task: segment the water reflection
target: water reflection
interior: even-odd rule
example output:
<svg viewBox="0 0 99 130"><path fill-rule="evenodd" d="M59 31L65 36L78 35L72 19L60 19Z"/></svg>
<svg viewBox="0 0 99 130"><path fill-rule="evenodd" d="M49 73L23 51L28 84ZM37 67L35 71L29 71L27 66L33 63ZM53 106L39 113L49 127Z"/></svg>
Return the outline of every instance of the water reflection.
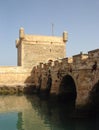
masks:
<svg viewBox="0 0 99 130"><path fill-rule="evenodd" d="M59 103L55 102L57 101L53 99L48 100L42 99L36 96L1 96L0 99L0 123L5 124L8 122L6 119L9 119L9 122L13 122L12 123L11 125L7 127L7 130L94 130L98 130L99 126L99 115L93 118L83 117L78 117L78 114L77 117L75 113L74 104L72 103L65 103L65 104L61 102ZM0 126L0 130L4 130L6 130L5 126L3 129L2 128L0 124ZM8 114L9 113L11 114ZM14 127L11 127L12 126Z"/></svg>
<svg viewBox="0 0 99 130"><path fill-rule="evenodd" d="M23 112L19 112L18 115L17 126L17 130L25 130L22 128L23 124L22 113Z"/></svg>
<svg viewBox="0 0 99 130"><path fill-rule="evenodd" d="M75 119L71 118L73 113L73 110L71 104L68 104L68 107L66 104L62 103L57 103L55 99L54 102L52 99L51 101L49 100L50 101L42 100L38 99L38 103L34 98L34 101L32 103L33 109L34 107L35 111L36 109L38 114L44 122L44 124L49 125L51 129L58 130L60 130L65 129L63 128L70 130L68 129L73 130L74 121L73 120Z"/></svg>

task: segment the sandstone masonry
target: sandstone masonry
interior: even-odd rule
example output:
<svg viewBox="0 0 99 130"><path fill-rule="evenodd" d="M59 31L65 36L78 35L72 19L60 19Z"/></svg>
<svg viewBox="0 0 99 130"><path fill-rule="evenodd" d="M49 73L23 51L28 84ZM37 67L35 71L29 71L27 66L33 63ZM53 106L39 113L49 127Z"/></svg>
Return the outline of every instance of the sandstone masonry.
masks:
<svg viewBox="0 0 99 130"><path fill-rule="evenodd" d="M76 104L86 104L88 101L89 96L90 92L95 86L97 83L99 86L99 49L94 50L90 51L86 54L81 53L77 55L75 55L71 58L64 58L60 60L57 60L53 62L49 61L48 63L40 64L39 65L34 67L33 71L34 79L35 86L41 90L46 90L50 88L50 93L57 95L64 93L72 92L70 88L74 87L74 83L75 84L75 88L77 93ZM47 84L51 76L51 86Z"/></svg>
<svg viewBox="0 0 99 130"><path fill-rule="evenodd" d="M33 75L32 77L33 70L33 66L36 65L41 62L46 62L51 59L52 60L54 60L58 58L64 58L66 54L66 52L65 50L67 38L68 36L66 32L63 32L63 36L59 37L53 36L39 36L35 35L25 34L25 32L23 28L22 27L19 31L19 39L16 40L17 54L17 62L18 66L4 66L0 67L0 93L8 93L11 91L13 92L11 93L18 91L23 91L24 89L25 88L32 85L33 87Z"/></svg>
<svg viewBox="0 0 99 130"><path fill-rule="evenodd" d="M66 48L67 34L68 33L64 32L62 37L50 36L45 36L29 35L25 34L24 30L22 27L19 32L19 38L20 39L16 40L16 46L18 50L18 66L23 66L25 68L30 67L28 68L32 67L31 68L35 65L36 65L41 62L46 62L51 59L51 60L55 60L59 58L65 58L66 56Z"/></svg>
<svg viewBox="0 0 99 130"><path fill-rule="evenodd" d="M19 32L19 38L20 39L16 40L16 45L18 53L18 66L8 67L0 67L0 93L3 94L3 93L7 94L9 93L24 92L29 88L33 90L33 89L41 91L46 91L46 90L53 94L58 95L65 92L70 92L72 87L74 87L74 88L77 93L76 103L79 104L84 104L87 102L89 95L90 91L93 89L96 84L99 84L99 49L94 50L90 51L86 54L81 53L77 55L75 55L70 58L66 57L66 44L68 37L67 33L65 32L64 32L62 37L48 36L41 36L24 34L26 33L22 27Z"/></svg>

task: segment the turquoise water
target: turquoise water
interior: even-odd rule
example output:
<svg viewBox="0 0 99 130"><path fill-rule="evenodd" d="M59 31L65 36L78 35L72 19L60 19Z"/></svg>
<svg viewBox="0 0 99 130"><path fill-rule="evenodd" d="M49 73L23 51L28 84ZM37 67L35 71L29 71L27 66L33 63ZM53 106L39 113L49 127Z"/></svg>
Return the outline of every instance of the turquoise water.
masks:
<svg viewBox="0 0 99 130"><path fill-rule="evenodd" d="M18 121L17 114L19 113L3 113L1 114L0 115L0 130L17 130L16 125L17 119Z"/></svg>
<svg viewBox="0 0 99 130"><path fill-rule="evenodd" d="M70 104L58 103L53 99L49 100L41 99L40 97L34 96L1 96L0 99L0 130L99 130L99 118L98 113L96 117L89 118L85 116L76 116L73 104ZM85 112L84 114L86 115Z"/></svg>

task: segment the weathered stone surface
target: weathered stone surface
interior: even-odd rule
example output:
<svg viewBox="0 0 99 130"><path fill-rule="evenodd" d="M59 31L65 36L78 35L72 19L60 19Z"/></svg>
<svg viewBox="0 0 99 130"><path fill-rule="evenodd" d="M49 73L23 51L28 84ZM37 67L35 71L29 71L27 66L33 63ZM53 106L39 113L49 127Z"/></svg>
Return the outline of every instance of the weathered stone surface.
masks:
<svg viewBox="0 0 99 130"><path fill-rule="evenodd" d="M89 51L87 55L83 54L78 54L80 55L73 56L73 59L70 58L70 60L66 58L61 61L54 61L52 64L52 66L46 68L42 66L42 68L38 69L37 67L33 74L35 78L34 82L35 84L39 84L38 79L41 75L42 82L41 85L41 89L46 89L47 83L49 73L49 69L52 79L52 84L51 88L50 93L53 93L57 95L60 93L60 85L64 76L68 75L72 77L74 81L76 86L77 96L76 103L79 104L86 104L88 100L89 94L91 90L99 80L99 49L95 49L97 50ZM96 68L93 69L93 67L95 64L96 62ZM65 83L65 87L68 83L68 81L66 85Z"/></svg>
<svg viewBox="0 0 99 130"><path fill-rule="evenodd" d="M18 50L18 63L19 67L20 65L24 67L34 67L32 66L36 65L40 62L46 62L50 59L52 60L56 60L58 58L64 58L66 56L66 52L65 45L66 47L67 36L68 36L66 32L64 32L62 37L50 36L45 36L29 35L25 34L23 28L21 28L20 31L19 40L16 40L16 46Z"/></svg>
<svg viewBox="0 0 99 130"><path fill-rule="evenodd" d="M30 88L34 87L41 90L46 90L46 89L48 85L48 80L51 75L52 82L49 84L51 84L50 93L53 93L57 95L60 93L60 85L64 76L68 75L75 83L77 94L76 104L82 104L86 103L89 95L89 93L95 85L99 80L99 49L94 50L90 51L86 54L81 53L70 58L66 57L65 56L65 47L67 39L67 33L64 34L63 37L44 36L26 35L23 28L20 28L19 40L16 41L16 46L18 49L18 66L10 67L0 67L0 93L4 93L6 94L10 92L13 93L27 91L27 87L29 87L29 91L33 91ZM64 87L63 86L64 90L66 85L70 85L71 87L70 81L68 82L66 78L66 84L63 83Z"/></svg>

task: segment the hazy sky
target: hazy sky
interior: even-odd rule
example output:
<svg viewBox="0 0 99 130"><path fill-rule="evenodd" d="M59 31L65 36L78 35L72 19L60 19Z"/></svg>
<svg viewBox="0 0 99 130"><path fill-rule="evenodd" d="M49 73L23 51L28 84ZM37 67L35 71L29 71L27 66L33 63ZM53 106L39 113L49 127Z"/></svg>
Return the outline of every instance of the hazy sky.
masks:
<svg viewBox="0 0 99 130"><path fill-rule="evenodd" d="M15 45L15 41L19 36L19 28L22 27L25 29L25 33L29 34L44 35L51 35L52 31L52 22L54 25L54 35L57 36L61 36L64 30L68 32L68 41L66 46L67 56L71 56L80 53L82 50L85 54L86 53L91 50L93 50L99 48L99 0L0 0L0 65L13 65L11 66L17 65L17 50Z"/></svg>

